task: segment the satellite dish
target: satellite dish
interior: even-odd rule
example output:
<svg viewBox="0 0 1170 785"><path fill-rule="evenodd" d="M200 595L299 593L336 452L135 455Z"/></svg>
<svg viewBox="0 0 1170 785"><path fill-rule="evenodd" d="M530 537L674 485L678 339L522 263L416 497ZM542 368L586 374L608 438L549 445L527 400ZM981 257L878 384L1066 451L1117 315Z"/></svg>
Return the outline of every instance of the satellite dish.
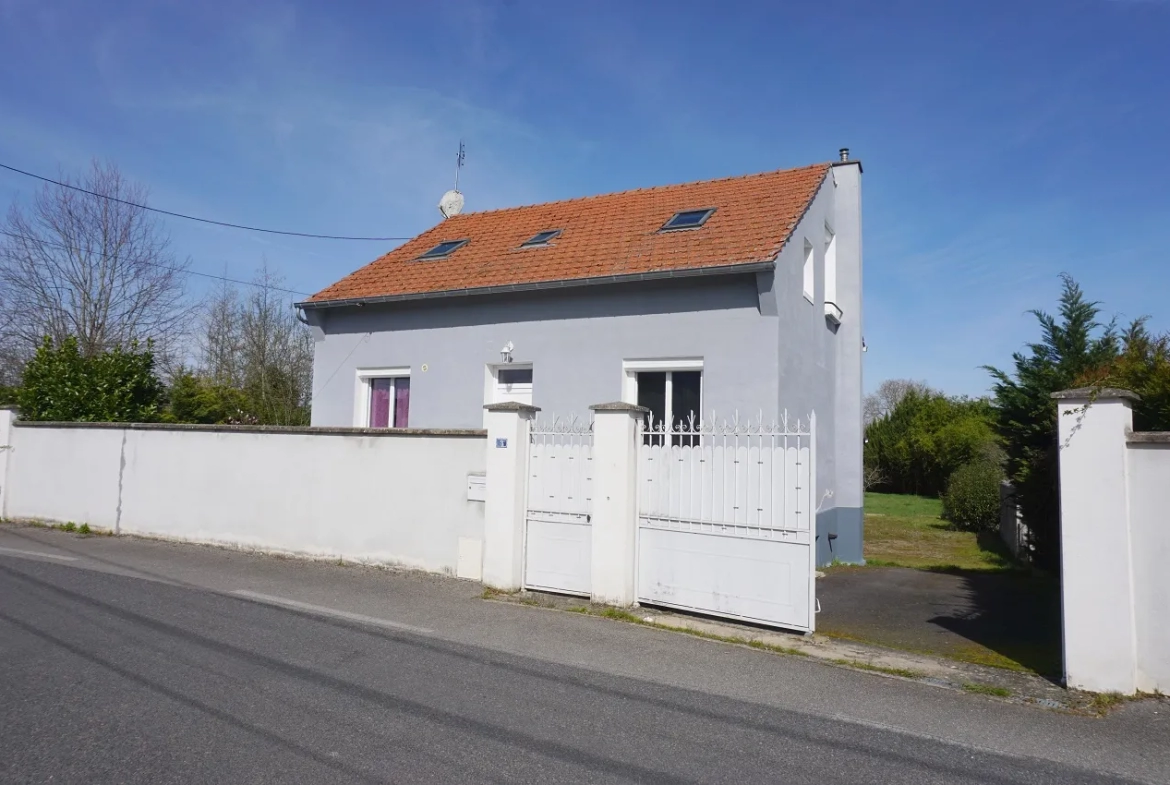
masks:
<svg viewBox="0 0 1170 785"><path fill-rule="evenodd" d="M449 218L459 214L462 210L464 205L464 198L461 192L457 190L450 190L443 195L438 206L440 211L444 218Z"/></svg>

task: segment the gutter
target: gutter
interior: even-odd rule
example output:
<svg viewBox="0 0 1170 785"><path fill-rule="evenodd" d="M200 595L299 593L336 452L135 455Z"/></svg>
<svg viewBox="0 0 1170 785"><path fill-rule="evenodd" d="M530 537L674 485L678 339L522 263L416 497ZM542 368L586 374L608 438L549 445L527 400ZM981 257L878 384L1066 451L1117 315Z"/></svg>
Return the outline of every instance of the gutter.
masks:
<svg viewBox="0 0 1170 785"><path fill-rule="evenodd" d="M320 309L456 297L524 292L551 289L562 289L601 285L721 275L749 274L774 271L775 260L764 261L685 269L678 269L575 279L569 279L424 292L319 301L305 301L295 304L298 309Z"/></svg>

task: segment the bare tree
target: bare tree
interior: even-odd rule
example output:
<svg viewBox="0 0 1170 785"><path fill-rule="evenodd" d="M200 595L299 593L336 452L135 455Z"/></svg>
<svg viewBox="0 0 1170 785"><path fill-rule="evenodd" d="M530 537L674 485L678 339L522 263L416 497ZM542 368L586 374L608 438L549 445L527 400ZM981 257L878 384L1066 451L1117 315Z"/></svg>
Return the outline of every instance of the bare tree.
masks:
<svg viewBox="0 0 1170 785"><path fill-rule="evenodd" d="M62 182L88 191L95 195L48 183L35 196L30 206L11 205L0 241L0 288L13 322L8 329L15 351L26 356L47 336L56 342L75 335L81 351L88 356L136 342L154 341L157 352L164 356L177 345L190 312L185 299L185 273L188 262L176 260L170 249L169 237L157 219L142 207L147 198L146 189L126 179L114 165L95 162L79 179L62 175Z"/></svg>
<svg viewBox="0 0 1170 785"><path fill-rule="evenodd" d="M884 473L878 467L864 467L862 476L863 482L863 490L869 491L882 485L886 480Z"/></svg>
<svg viewBox="0 0 1170 785"><path fill-rule="evenodd" d="M906 395L912 391L920 393L928 393L933 391L925 381L902 379L891 379L882 382L874 393L865 396L863 406L864 423L867 425L888 415Z"/></svg>
<svg viewBox="0 0 1170 785"><path fill-rule="evenodd" d="M24 353L21 347L12 334L11 328L14 318L7 307L4 297L0 296L0 387L13 387L19 385L23 369Z"/></svg>
<svg viewBox="0 0 1170 785"><path fill-rule="evenodd" d="M243 295L226 283L210 295L203 308L199 375L216 386L236 389L242 393L250 417L259 423L289 425L307 424L311 390L312 364L312 338L308 328L299 322L292 303L279 290L283 280L264 261L256 273L253 290Z"/></svg>
<svg viewBox="0 0 1170 785"><path fill-rule="evenodd" d="M201 367L204 374L210 382L218 386L235 388L241 385L241 370L240 366L241 342L240 327L241 305L239 291L225 280L222 285L210 294L202 308L202 335L199 342Z"/></svg>

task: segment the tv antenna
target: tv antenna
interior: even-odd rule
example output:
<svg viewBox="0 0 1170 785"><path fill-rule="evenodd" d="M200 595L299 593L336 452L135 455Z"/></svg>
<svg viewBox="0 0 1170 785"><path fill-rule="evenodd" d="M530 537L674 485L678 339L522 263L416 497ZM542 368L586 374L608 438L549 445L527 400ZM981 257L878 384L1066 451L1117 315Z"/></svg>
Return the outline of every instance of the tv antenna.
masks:
<svg viewBox="0 0 1170 785"><path fill-rule="evenodd" d="M465 156L465 148L463 140L460 140L457 156L457 165L454 189L446 192L442 197L438 206L441 213L445 219L457 215L462 211L464 204L464 197L458 189L460 170L464 164Z"/></svg>

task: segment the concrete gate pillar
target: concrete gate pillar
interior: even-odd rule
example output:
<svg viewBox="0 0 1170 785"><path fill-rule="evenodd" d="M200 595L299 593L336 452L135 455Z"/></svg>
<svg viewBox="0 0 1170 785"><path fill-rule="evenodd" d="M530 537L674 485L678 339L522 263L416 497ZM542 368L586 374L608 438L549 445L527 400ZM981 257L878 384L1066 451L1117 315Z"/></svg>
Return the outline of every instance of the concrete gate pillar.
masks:
<svg viewBox="0 0 1170 785"><path fill-rule="evenodd" d="M523 576L524 527L526 511L527 470L531 424L539 408L514 402L485 405L487 430L486 487L482 581L488 586L506 591L514 591L522 588Z"/></svg>
<svg viewBox="0 0 1170 785"><path fill-rule="evenodd" d="M636 602L637 472L638 447L637 442L638 425L648 412L647 408L622 402L591 406L594 416L592 502L591 532L592 540L591 575L591 597L594 602L628 607Z"/></svg>

